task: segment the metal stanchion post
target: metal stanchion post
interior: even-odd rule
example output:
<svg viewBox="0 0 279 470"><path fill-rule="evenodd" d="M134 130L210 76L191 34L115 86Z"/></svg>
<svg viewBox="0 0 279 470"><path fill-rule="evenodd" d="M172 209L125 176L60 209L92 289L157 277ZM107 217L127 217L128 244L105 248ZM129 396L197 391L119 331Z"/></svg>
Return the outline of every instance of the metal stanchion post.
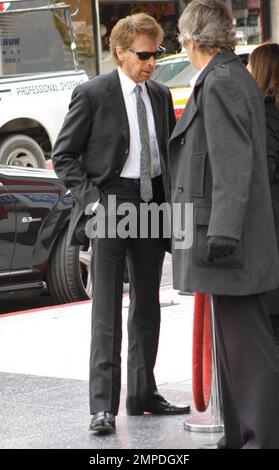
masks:
<svg viewBox="0 0 279 470"><path fill-rule="evenodd" d="M218 372L218 362L216 346L215 325L214 309L212 296L210 296L211 312L211 326L212 348L212 371L213 369L212 377L211 398L210 400L211 414L190 417L187 421L184 422L184 426L185 430L196 432L205 432L209 433L218 432L223 432L223 425L221 403L221 396L219 387Z"/></svg>

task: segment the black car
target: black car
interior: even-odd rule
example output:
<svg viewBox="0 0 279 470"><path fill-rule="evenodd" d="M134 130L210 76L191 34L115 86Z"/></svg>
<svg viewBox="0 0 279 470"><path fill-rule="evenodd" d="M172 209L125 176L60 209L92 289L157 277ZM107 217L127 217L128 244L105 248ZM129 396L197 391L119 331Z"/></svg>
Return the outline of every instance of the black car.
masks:
<svg viewBox="0 0 279 470"><path fill-rule="evenodd" d="M92 252L91 246L88 242L83 246L66 246L67 231L72 203L71 195L52 170L37 169L0 165L0 298L13 295L21 296L23 293L43 290L47 286L49 292L55 303L62 303L91 298L91 282L90 267Z"/></svg>

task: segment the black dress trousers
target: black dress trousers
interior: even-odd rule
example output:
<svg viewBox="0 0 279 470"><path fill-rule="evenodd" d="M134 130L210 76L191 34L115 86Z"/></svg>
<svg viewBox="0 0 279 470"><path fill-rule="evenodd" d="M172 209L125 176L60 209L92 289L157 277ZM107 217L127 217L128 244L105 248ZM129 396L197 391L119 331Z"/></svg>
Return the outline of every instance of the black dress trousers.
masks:
<svg viewBox="0 0 279 470"><path fill-rule="evenodd" d="M159 292L166 242L161 238L151 238L150 233L147 238L134 237L122 238L116 233L116 238L95 238L93 244L93 294L89 392L90 396L90 410L91 414L101 411L107 411L116 415L119 407L121 380L122 303L124 270L126 257L128 266L130 289L130 302L128 322L127 409L143 409L157 390L153 371L155 364L158 346L160 325L160 313ZM122 203L132 203L136 209L136 218L139 226L140 189L139 180L124 178L117 178L102 194L101 203L106 207L109 195L116 195L116 208ZM153 201L159 203L164 202L164 194L161 176L152 180L153 192ZM123 220L124 215L118 215L117 222Z"/></svg>
<svg viewBox="0 0 279 470"><path fill-rule="evenodd" d="M213 296L216 326L216 339L220 362L220 375L225 433L225 444L226 448L261 449L279 448L279 436L277 432L279 415L279 362L276 352L274 338L265 301L265 294L259 294L248 296Z"/></svg>

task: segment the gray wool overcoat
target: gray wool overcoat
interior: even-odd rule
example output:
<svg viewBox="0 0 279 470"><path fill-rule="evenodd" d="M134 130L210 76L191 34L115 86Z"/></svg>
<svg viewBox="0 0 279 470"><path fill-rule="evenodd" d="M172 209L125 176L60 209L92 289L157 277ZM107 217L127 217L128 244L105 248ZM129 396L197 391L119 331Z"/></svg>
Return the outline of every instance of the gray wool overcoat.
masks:
<svg viewBox="0 0 279 470"><path fill-rule="evenodd" d="M193 245L188 249L176 248L175 237L173 243L173 260L174 288L183 290L221 295L250 295L270 290L279 286L279 264L267 169L265 139L265 115L263 98L254 80L233 52L225 51L216 55L201 73L196 82L193 92L182 116L173 132L169 143L172 192L172 201L176 203L193 203ZM239 241L236 251L229 257L209 262L207 258L207 237L213 235L232 237ZM190 218L186 223L191 223Z"/></svg>

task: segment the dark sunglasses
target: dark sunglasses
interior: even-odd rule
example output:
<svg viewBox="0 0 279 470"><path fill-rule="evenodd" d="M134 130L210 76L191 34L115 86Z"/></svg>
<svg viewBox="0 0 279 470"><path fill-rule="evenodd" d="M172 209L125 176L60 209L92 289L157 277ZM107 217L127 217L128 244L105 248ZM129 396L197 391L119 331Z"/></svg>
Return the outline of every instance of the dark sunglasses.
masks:
<svg viewBox="0 0 279 470"><path fill-rule="evenodd" d="M131 48L127 48L128 51L133 53L137 55L138 59L143 61L148 60L153 56L155 59L156 60L163 56L166 52L166 50L164 47L160 46L158 50L153 52L149 52L145 51L141 52L137 52Z"/></svg>

